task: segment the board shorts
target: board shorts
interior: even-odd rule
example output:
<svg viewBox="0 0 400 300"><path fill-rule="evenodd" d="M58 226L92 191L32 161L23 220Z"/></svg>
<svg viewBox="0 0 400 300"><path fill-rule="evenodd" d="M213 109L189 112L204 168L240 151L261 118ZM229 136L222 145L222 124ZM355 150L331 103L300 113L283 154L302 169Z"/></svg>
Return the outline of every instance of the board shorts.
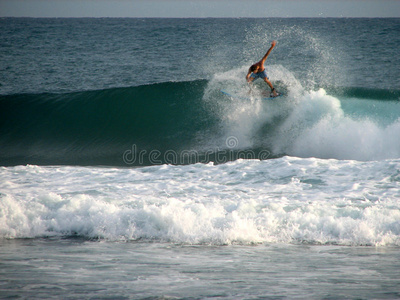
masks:
<svg viewBox="0 0 400 300"><path fill-rule="evenodd" d="M263 71L256 73L252 73L250 77L253 78L255 79L253 80L260 78L264 79L265 78L269 79L269 78L267 74L265 68Z"/></svg>

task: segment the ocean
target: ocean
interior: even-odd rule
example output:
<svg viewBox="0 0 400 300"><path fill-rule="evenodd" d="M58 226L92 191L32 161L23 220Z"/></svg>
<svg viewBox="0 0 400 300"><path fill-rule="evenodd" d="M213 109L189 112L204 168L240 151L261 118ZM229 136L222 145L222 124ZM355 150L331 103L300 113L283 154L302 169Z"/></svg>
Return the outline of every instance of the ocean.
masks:
<svg viewBox="0 0 400 300"><path fill-rule="evenodd" d="M0 299L400 299L400 109L400 18L226 18L222 19L104 18L1 18L0 27ZM278 42L265 63L268 76L282 97L264 101L259 95L270 91L268 86L259 79L252 88L259 92L249 96L245 76L250 65L262 58L274 39ZM228 97L220 91L225 90L239 97Z"/></svg>

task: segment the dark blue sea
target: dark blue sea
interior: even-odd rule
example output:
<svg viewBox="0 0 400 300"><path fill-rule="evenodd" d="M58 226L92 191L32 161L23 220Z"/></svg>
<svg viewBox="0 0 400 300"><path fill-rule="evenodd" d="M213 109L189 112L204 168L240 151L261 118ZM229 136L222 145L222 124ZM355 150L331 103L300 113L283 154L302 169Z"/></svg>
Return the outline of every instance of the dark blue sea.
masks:
<svg viewBox="0 0 400 300"><path fill-rule="evenodd" d="M377 18L159 19L1 18L0 23L0 299L400 299L400 57L400 18ZM254 83L251 95L245 79L249 66L262 58L274 39L278 42L265 63L268 76L282 97L265 100L262 95L270 93L267 84L259 80Z"/></svg>

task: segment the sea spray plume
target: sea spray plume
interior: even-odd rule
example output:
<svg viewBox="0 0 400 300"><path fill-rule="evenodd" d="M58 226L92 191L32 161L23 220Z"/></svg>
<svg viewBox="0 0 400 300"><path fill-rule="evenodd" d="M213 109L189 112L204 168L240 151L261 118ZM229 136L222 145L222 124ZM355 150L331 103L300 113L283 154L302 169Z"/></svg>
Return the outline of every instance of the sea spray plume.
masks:
<svg viewBox="0 0 400 300"><path fill-rule="evenodd" d="M331 42L313 30L312 26L307 27L307 22L301 27L294 25L282 24L278 19L270 22L262 22L246 30L246 37L245 41L246 47L243 51L248 58L259 56L262 51L261 47L266 46L266 41L273 39L278 41L277 47L274 51L274 55L269 58L269 63L273 65L277 62L281 63L284 62L284 67L290 70L296 75L301 74L297 79L306 90L314 90L324 86L336 86L345 83L348 74L343 74L344 69L342 65L347 56L341 49L340 45L336 44L334 48L331 46ZM274 78L267 69L271 79L274 80Z"/></svg>
<svg viewBox="0 0 400 300"><path fill-rule="evenodd" d="M217 95L220 89L234 90L236 94L246 97L248 88L243 79L243 75L248 70L243 67L234 68L229 71L215 74L210 81L204 94L204 100L213 111L217 111L216 117L221 119L221 127L223 134L219 133L217 137L213 138L214 143L220 144L228 136L234 134L239 137L242 142L241 146L245 148L257 145L263 147L275 147L277 154L287 153L277 148L274 142L270 141L271 134L265 135L262 130L272 123L277 117L281 120L288 116L293 108L290 108L288 104L293 105L302 99L304 92L328 83L334 84L333 76L340 68L338 61L338 51L332 56L333 51L322 38L317 36L311 31L307 31L297 26L280 26L278 19L275 23L269 20L247 29L242 56L249 59L260 55L261 48L266 41L273 38L278 40L277 57L272 59L267 69L272 81L282 87L286 94L286 101L282 101L281 105L270 104L268 109L259 101L247 102L232 100L229 104L223 101L219 101L221 95ZM296 79L295 72L289 71L291 58L297 59L296 66L299 60L303 62L302 77ZM285 53L285 59L280 59L289 65L283 66L274 64L275 61L279 61L279 48L283 49L280 53ZM256 89L262 90L264 88L256 85ZM279 132L275 125L272 131ZM267 132L271 133L270 127ZM295 136L297 133L292 132Z"/></svg>
<svg viewBox="0 0 400 300"><path fill-rule="evenodd" d="M384 91L374 92L366 88L330 89L336 95L330 95L322 88L315 91L304 89L294 75L288 70L282 66L272 65L269 72L278 80L276 84L286 88L287 96L275 101L263 101L256 97L248 101L237 99L229 99L220 93L219 89L232 89L236 94L246 96L249 90L242 78L246 71L245 67L234 69L228 72L216 74L209 82L205 91L203 99L210 111L214 111L216 118L220 120L220 132L210 140L215 144L220 145L229 136L234 135L240 139L242 148L264 148L271 152L271 157L280 156L285 154L306 157L368 160L394 158L400 157L400 150L399 139L400 109L396 101L399 96L399 91ZM262 85L255 88L262 90Z"/></svg>
<svg viewBox="0 0 400 300"><path fill-rule="evenodd" d="M245 101L238 99L227 99L227 97L221 94L221 89L225 89L247 98L249 90L244 78L247 70L247 66L240 67L229 71L215 74L208 83L204 92L203 101L205 106L219 121L219 130L217 134L213 135L209 138L209 144L222 145L228 136L236 136L240 141L240 149L259 147L260 136L258 135L259 129L267 123L271 126L275 117L280 117L287 114L287 109L291 109L290 101L295 101L296 95L303 92L300 84L289 70L280 65L273 65L269 67L269 72L276 80L279 86L283 88L287 94L286 97L273 102L265 103L256 97L250 101ZM262 91L264 87L260 84L255 83L253 89Z"/></svg>

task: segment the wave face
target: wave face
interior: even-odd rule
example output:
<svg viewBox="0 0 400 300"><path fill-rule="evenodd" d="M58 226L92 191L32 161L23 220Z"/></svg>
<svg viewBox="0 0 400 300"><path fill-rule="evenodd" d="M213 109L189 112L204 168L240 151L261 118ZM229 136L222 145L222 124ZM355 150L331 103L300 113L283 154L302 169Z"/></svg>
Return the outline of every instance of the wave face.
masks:
<svg viewBox="0 0 400 300"><path fill-rule="evenodd" d="M400 90L369 90L364 88L322 89L315 91L305 91L284 67L276 66L269 70L277 80L277 84L287 96L268 102L256 98L246 101L231 99L218 92L222 87L231 84L239 94L246 90L238 82L243 68L216 75L213 79L184 82L170 82L132 87L58 94L54 93L5 95L0 97L0 164L5 166L22 164L63 165L103 165L132 166L162 164L181 164L201 162L224 162L241 158L256 158L262 159L287 155L310 157L369 160L400 157L400 132L399 109ZM236 73L237 82L228 77Z"/></svg>
<svg viewBox="0 0 400 300"><path fill-rule="evenodd" d="M191 82L165 83L126 88L121 88L60 94L25 94L4 96L0 97L0 142L2 146L0 161L1 165L20 164L77 164L124 165L123 154L133 146L144 151L156 150L163 151L171 149L177 151L191 143L199 131L211 129L213 121L201 105L201 96L207 81L200 81Z"/></svg>

